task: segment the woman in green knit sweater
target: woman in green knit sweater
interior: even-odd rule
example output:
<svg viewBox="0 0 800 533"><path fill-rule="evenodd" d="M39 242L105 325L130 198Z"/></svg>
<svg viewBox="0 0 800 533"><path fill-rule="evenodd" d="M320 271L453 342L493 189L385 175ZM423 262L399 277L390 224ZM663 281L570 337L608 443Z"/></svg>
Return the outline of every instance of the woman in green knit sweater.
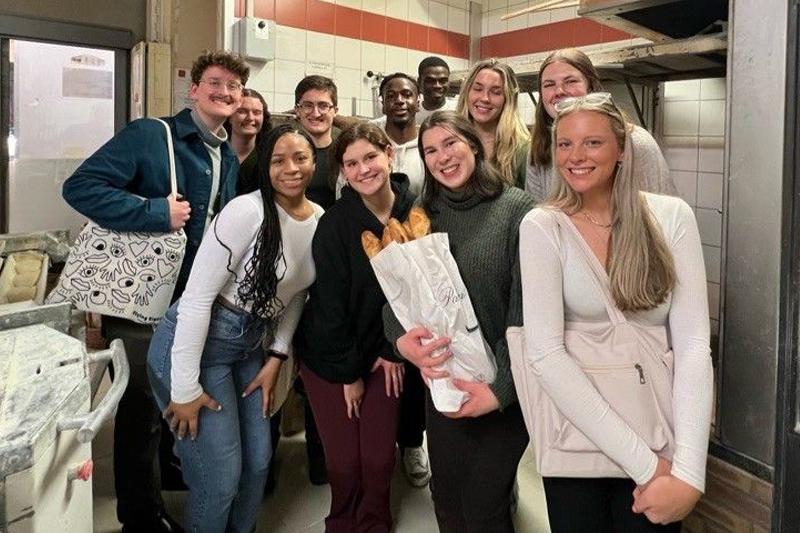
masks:
<svg viewBox="0 0 800 533"><path fill-rule="evenodd" d="M484 337L492 349L498 370L496 380L490 384L455 380L456 386L469 393L467 400L457 413L438 413L428 395L427 419L428 447L433 475L431 488L440 531L444 533L506 533L514 531L509 507L518 463L528 441L510 370L505 332L507 327L522 324L522 312L518 241L518 229L522 219L536 204L527 193L505 184L496 168L488 162L479 136L467 119L454 112L443 111L432 114L421 125L419 147L426 166L422 204L431 221L432 231L448 233L452 253L468 292ZM423 346L422 341L434 337L422 324L405 332L387 306L384 312L386 335L402 356L420 368L425 379L445 377L445 373L435 369L450 352L435 358L431 355L451 341L446 338L435 339Z"/></svg>

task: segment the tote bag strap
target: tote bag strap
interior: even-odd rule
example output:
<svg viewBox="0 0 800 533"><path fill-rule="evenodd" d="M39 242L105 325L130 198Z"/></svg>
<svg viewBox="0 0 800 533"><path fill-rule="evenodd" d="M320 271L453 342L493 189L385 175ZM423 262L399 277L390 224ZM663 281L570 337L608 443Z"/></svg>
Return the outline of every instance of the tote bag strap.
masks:
<svg viewBox="0 0 800 533"><path fill-rule="evenodd" d="M628 322L626 318L616 305L612 298L606 282L607 276L600 263L594 255L587 243L574 225L563 211L558 210L554 212L557 223L562 231L562 235L566 235L572 241L576 248L580 251L585 263L589 268L597 285L601 292L610 319L615 325Z"/></svg>
<svg viewBox="0 0 800 533"><path fill-rule="evenodd" d="M166 131L166 138L169 158L170 176L170 185L172 194L177 196L177 188L176 169L172 133L168 124L163 120L155 118L155 120L161 123L164 127Z"/></svg>

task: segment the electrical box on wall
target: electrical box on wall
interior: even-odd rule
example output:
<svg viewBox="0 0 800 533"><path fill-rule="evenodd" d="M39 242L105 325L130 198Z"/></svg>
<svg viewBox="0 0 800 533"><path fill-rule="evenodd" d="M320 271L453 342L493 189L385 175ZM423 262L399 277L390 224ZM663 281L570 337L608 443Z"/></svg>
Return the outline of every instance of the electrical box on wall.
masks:
<svg viewBox="0 0 800 533"><path fill-rule="evenodd" d="M267 61L275 59L276 51L276 26L274 21L250 17L244 17L237 22L238 41L239 47L238 52L247 59L259 61Z"/></svg>

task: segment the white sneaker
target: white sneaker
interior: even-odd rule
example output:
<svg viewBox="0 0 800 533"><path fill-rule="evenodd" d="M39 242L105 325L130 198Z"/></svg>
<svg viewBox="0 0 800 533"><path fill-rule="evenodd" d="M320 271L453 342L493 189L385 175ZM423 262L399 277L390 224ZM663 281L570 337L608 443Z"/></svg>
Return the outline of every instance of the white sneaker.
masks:
<svg viewBox="0 0 800 533"><path fill-rule="evenodd" d="M415 447L411 448L406 448L403 453L402 464L405 476L411 486L419 488L424 487L428 484L431 477L427 454L422 447Z"/></svg>

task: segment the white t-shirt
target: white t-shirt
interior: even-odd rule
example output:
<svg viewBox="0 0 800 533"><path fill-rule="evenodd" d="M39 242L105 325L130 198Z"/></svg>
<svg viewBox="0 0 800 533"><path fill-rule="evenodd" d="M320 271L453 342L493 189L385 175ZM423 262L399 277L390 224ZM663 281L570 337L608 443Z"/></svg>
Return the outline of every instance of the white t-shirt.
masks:
<svg viewBox="0 0 800 533"><path fill-rule="evenodd" d="M571 239L562 239L557 221L547 208L537 208L526 215L520 226L520 253L526 347L526 357L539 376L542 385L561 412L606 455L617 463L639 485L645 484L655 472L657 458L647 445L609 406L567 352L564 345L564 321L609 322L603 297L583 256ZM698 228L691 207L679 198L643 193L673 256L678 282L667 301L654 309L626 314L627 319L645 325L667 326L674 357L673 405L676 446L672 469L672 475L703 491L712 406L712 369L709 344L709 320L705 269Z"/></svg>
<svg viewBox="0 0 800 533"><path fill-rule="evenodd" d="M237 295L239 283L244 279L246 266L251 257L264 216L263 203L260 190L232 199L209 226L198 249L188 281L178 307L178 318L172 350L171 400L178 403L187 403L199 397L204 392L199 383L200 362L208 332L212 306L218 295L239 306ZM311 250L311 244L318 220L325 210L313 203L314 215L302 221L295 220L276 204L279 218L285 264L285 270L278 272L279 281L276 295L284 305L284 312L276 319L278 323L271 349L286 354L299 320L306 298L306 289L315 281L315 270ZM252 303L246 302L241 308L249 310ZM233 273L227 270L228 263Z"/></svg>

